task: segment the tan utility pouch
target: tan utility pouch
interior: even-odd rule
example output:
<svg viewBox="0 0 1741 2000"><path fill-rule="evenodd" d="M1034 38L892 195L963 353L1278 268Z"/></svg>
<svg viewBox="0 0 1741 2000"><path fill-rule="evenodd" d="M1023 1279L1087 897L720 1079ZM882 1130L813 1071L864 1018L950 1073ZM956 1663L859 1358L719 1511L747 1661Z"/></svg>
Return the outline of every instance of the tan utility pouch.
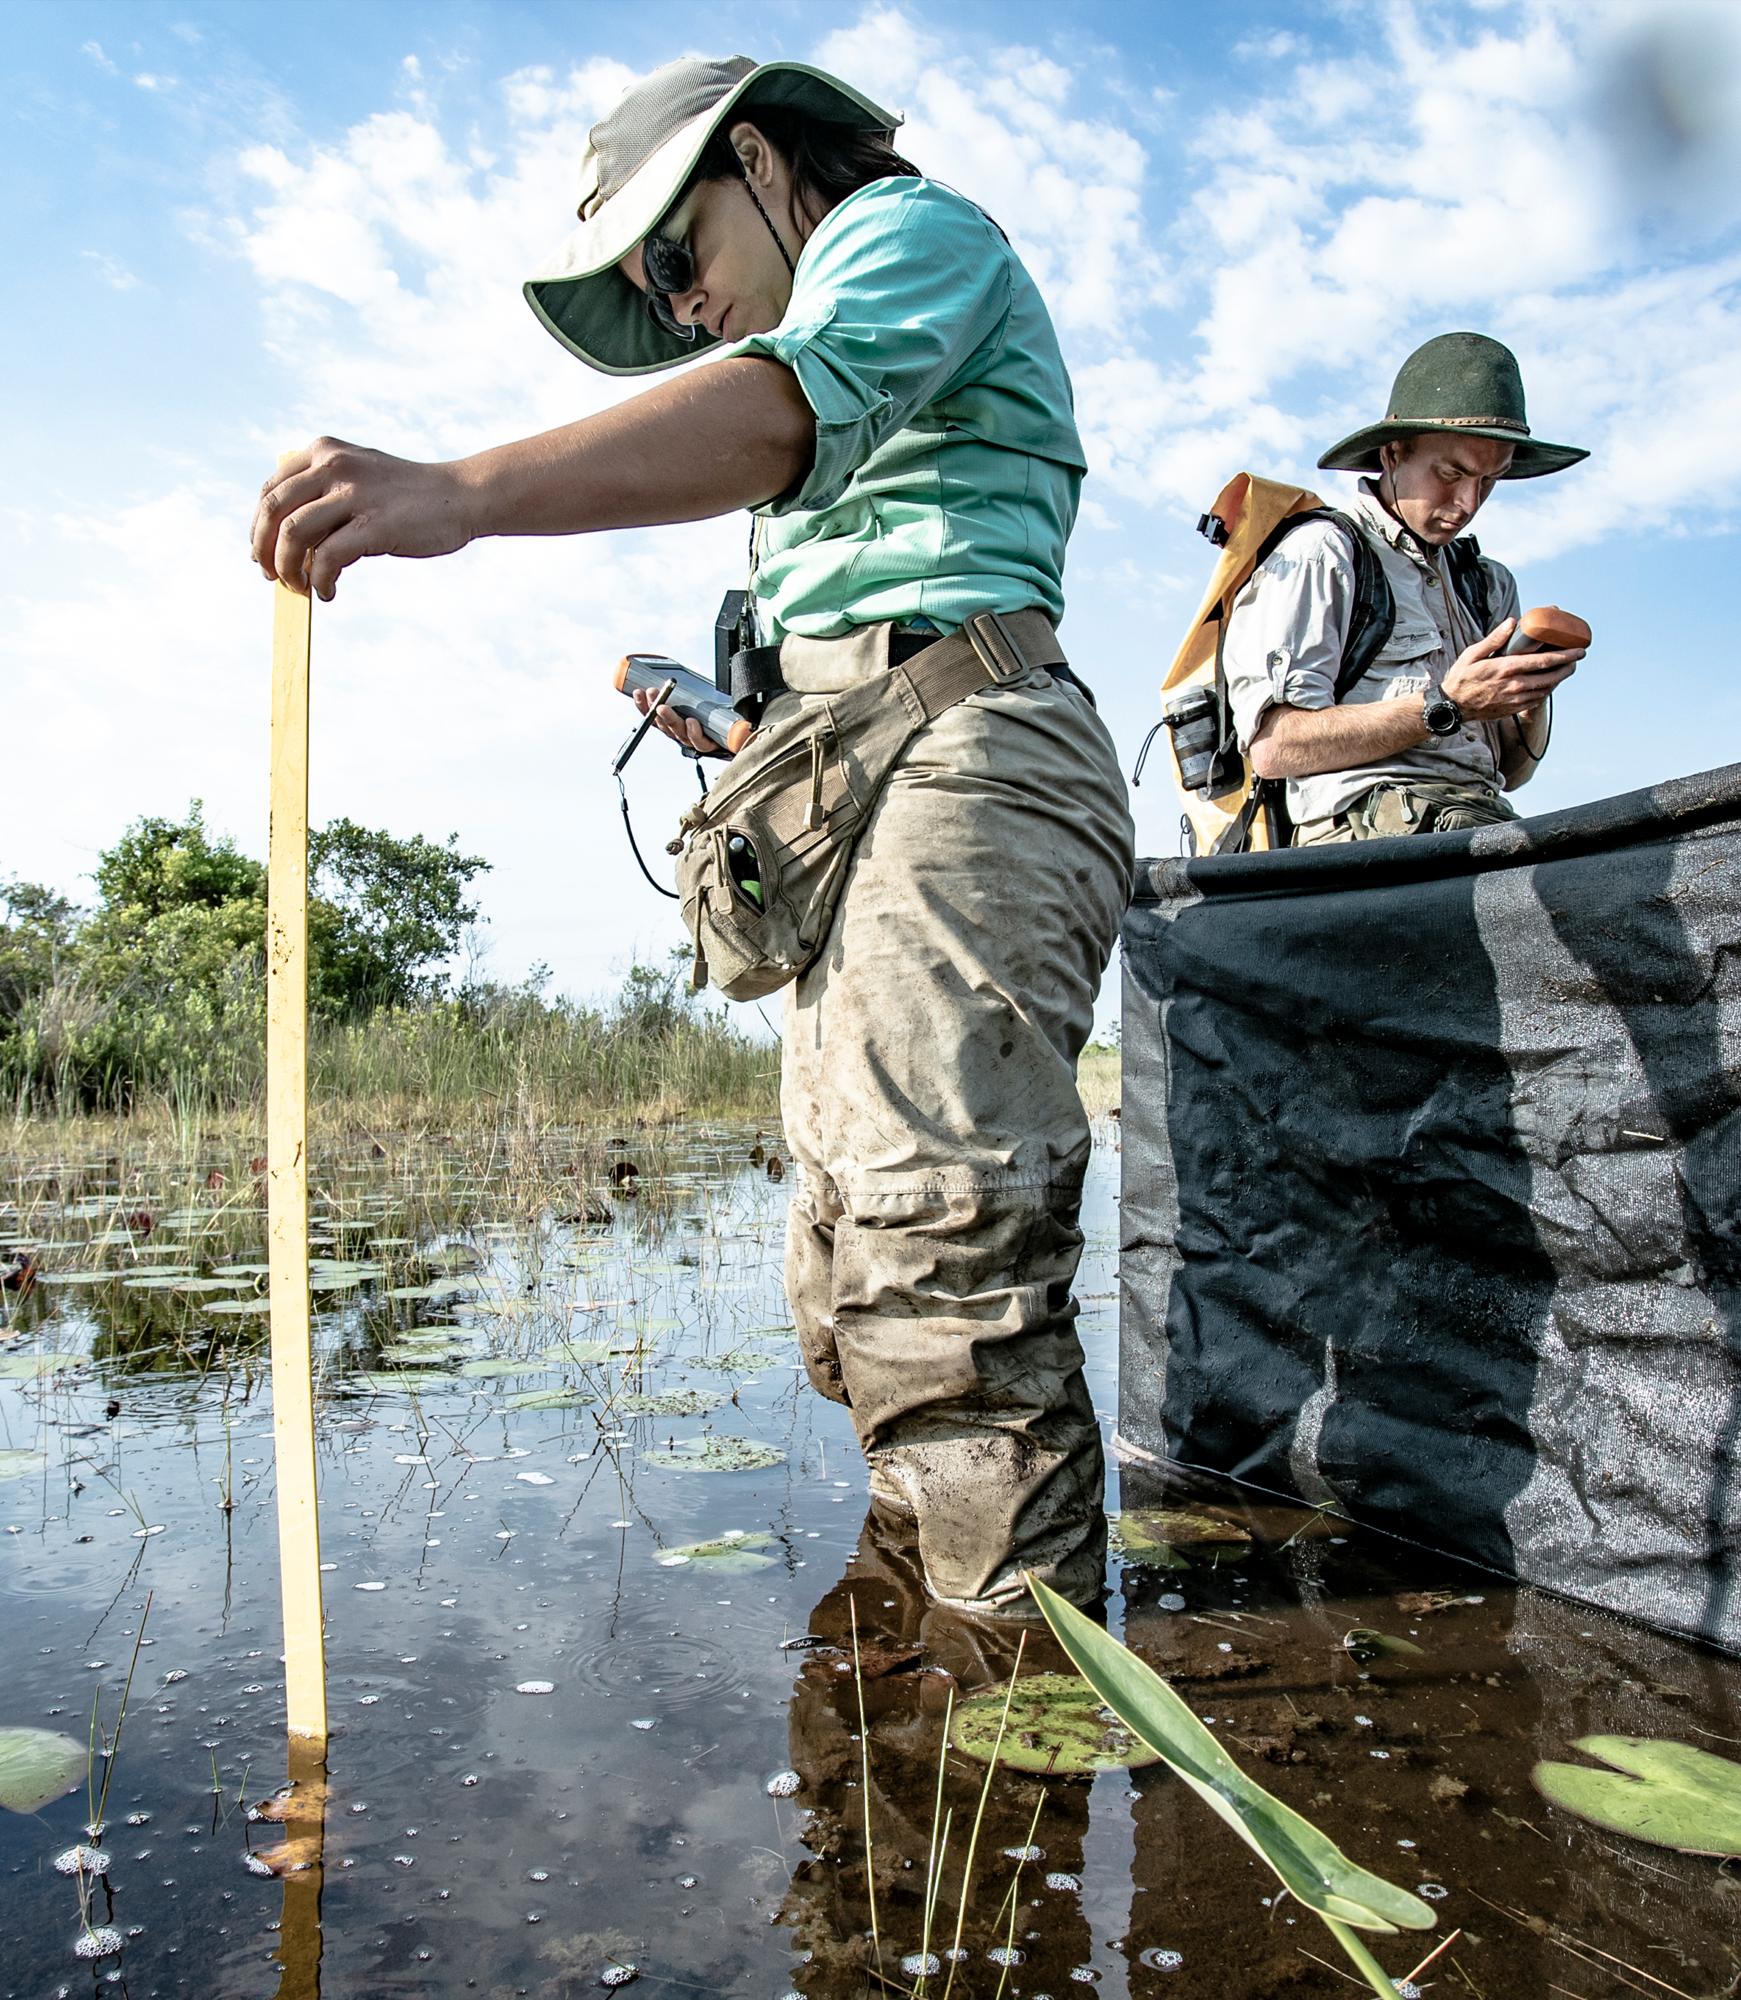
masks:
<svg viewBox="0 0 1741 2000"><path fill-rule="evenodd" d="M1022 681L1035 669L1064 663L1052 627L1041 612L1030 610L1011 614L981 613L957 633L835 695L802 698L791 713L762 728L732 760L710 792L684 816L669 851L678 856L676 875L683 915L695 945L694 986L714 983L730 1000L760 999L798 977L821 950L842 890L853 848L884 785L915 735L934 718L979 689Z"/></svg>

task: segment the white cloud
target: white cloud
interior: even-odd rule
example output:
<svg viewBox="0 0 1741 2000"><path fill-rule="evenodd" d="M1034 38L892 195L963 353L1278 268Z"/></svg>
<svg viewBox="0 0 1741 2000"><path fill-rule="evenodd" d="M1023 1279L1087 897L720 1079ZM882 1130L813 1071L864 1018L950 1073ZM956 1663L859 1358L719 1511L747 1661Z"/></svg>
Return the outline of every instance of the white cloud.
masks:
<svg viewBox="0 0 1741 2000"><path fill-rule="evenodd" d="M86 250L80 253L83 259L91 264L97 276L104 284L117 291L127 291L137 288L141 282L137 275L119 260L108 253L92 250Z"/></svg>
<svg viewBox="0 0 1741 2000"><path fill-rule="evenodd" d="M118 66L105 52L100 42L92 39L81 43L81 52L107 74L118 74Z"/></svg>

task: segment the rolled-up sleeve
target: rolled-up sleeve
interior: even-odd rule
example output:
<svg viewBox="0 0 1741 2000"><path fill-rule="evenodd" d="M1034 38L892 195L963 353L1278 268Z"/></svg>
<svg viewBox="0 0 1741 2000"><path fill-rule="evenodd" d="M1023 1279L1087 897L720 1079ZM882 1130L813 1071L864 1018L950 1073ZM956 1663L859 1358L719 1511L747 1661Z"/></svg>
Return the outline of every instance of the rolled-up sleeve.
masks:
<svg viewBox="0 0 1741 2000"><path fill-rule="evenodd" d="M1315 711L1333 706L1352 604L1353 564L1339 529L1311 522L1294 531L1253 574L1234 601L1222 655L1230 705L1240 746L1247 750L1267 710L1279 705Z"/></svg>
<svg viewBox="0 0 1741 2000"><path fill-rule="evenodd" d="M893 178L857 191L826 217L803 249L786 314L777 328L736 342L727 353L767 355L791 368L816 418L816 452L803 483L757 511L773 514L830 507L876 447L949 389L1007 329L1012 289L1009 248L987 217L961 196L925 180Z"/></svg>

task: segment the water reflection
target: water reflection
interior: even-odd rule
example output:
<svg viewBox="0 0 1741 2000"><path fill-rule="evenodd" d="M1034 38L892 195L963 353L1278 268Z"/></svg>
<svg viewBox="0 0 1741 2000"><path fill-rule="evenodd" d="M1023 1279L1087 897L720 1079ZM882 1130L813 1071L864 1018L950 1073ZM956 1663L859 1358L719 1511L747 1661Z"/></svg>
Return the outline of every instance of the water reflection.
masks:
<svg viewBox="0 0 1741 2000"><path fill-rule="evenodd" d="M321 1911L328 1790L326 1758L322 1749L305 1736L291 1735L289 1741L289 1792L282 1803L283 1845L271 1855L269 1864L284 1880L279 1946L280 1977L277 2000L319 2000L322 1951Z"/></svg>

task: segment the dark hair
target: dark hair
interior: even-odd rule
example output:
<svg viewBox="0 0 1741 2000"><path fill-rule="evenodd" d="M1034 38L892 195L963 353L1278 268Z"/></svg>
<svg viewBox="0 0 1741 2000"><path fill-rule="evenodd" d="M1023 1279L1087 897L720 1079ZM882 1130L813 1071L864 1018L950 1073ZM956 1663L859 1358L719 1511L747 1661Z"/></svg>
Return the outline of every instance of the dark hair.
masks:
<svg viewBox="0 0 1741 2000"><path fill-rule="evenodd" d="M783 156L792 170L794 203L815 222L857 189L884 178L918 177L921 171L893 148L893 133L824 120L786 106L753 102L734 107L731 119L712 136L683 189L684 194L698 183L740 179L743 170L729 138L729 127L744 122L753 124Z"/></svg>

